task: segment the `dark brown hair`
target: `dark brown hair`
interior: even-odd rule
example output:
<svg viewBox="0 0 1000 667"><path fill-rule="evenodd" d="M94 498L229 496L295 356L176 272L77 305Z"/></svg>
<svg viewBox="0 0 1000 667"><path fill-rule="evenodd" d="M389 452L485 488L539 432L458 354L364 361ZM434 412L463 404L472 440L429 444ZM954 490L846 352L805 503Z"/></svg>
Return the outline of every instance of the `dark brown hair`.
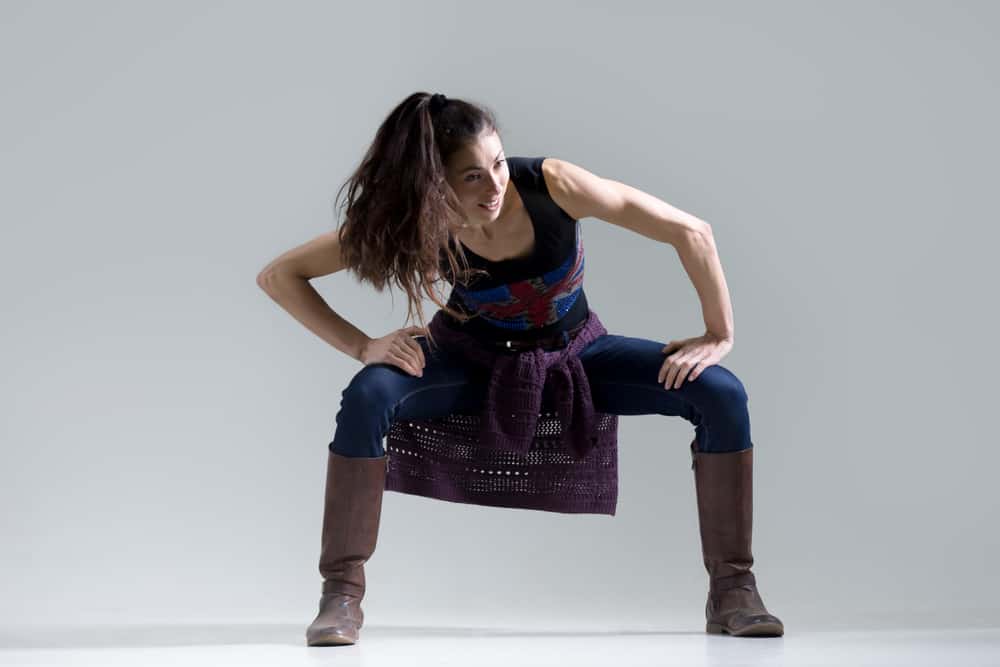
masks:
<svg viewBox="0 0 1000 667"><path fill-rule="evenodd" d="M457 226L464 218L458 198L445 179L445 165L452 154L485 133L499 131L494 114L486 107L450 97L443 106L431 104L432 94L417 92L408 96L391 111L382 123L358 168L340 188L334 206L344 188L349 189L338 234L346 269L354 274L359 281L372 284L378 292L395 284L406 293L408 302L406 323L416 314L421 327L426 326L421 300L423 294L456 319L466 321L471 316L448 307L435 289L439 282L442 253L447 262L446 275L463 282L483 270L470 268L461 244L455 243L455 252L448 246Z"/></svg>

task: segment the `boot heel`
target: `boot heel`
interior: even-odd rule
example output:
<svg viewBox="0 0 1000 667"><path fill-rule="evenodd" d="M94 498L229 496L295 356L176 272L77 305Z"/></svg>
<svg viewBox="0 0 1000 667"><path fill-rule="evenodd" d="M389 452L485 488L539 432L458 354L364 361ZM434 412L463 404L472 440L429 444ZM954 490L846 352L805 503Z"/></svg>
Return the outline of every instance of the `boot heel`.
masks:
<svg viewBox="0 0 1000 667"><path fill-rule="evenodd" d="M709 634L724 634L723 628L720 624L714 623L707 623L706 628L706 632Z"/></svg>

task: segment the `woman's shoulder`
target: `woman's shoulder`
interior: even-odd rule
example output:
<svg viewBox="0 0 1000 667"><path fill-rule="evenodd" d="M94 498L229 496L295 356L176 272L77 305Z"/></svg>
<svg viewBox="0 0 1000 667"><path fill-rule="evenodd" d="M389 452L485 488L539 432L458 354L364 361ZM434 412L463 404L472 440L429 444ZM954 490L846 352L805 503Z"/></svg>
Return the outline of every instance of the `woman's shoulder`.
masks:
<svg viewBox="0 0 1000 667"><path fill-rule="evenodd" d="M547 158L544 156L530 156L518 155L516 156L509 156L506 158L512 174L516 170L518 173L541 174L541 164Z"/></svg>
<svg viewBox="0 0 1000 667"><path fill-rule="evenodd" d="M507 160L511 178L521 190L525 189L542 194L549 194L543 174L542 165L547 158L546 156L508 156Z"/></svg>

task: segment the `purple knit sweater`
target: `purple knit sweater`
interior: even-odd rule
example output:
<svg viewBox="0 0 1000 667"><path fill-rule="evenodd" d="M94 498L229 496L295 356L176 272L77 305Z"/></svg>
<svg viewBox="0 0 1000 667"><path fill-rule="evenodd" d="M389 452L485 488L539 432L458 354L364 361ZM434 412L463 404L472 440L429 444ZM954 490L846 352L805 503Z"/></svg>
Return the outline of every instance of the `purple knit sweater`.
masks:
<svg viewBox="0 0 1000 667"><path fill-rule="evenodd" d="M464 503L560 512L615 514L617 499L617 415L595 412L589 384L578 353L606 331L593 309L565 348L549 351L538 348L513 352L499 349L447 324L439 310L428 324L435 341L448 352L490 372L487 400L480 414L394 422L387 437L387 490Z"/></svg>
<svg viewBox="0 0 1000 667"><path fill-rule="evenodd" d="M549 388L555 398L554 405L563 427L562 444L579 460L586 456L596 440L594 433L595 417L589 383L578 353L596 338L608 332L592 309L584 325L566 347L549 351L540 348L511 352L485 346L477 339L446 324L440 309L428 324L432 335L447 350L458 353L470 362L492 371L489 382L487 400L480 418L480 446L496 450L510 450L522 455L526 455L534 438L544 390Z"/></svg>

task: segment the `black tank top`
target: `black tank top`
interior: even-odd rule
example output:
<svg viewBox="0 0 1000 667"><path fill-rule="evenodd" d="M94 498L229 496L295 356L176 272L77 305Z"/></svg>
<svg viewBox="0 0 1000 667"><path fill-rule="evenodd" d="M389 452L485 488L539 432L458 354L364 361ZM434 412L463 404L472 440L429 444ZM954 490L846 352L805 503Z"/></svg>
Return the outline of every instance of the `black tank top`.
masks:
<svg viewBox="0 0 1000 667"><path fill-rule="evenodd" d="M453 286L447 305L465 314L476 314L463 324L443 312L447 323L483 339L492 340L529 340L550 336L569 329L585 320L589 311L583 287L584 255L580 223L555 203L549 195L541 168L544 157L507 157L511 186L515 186L534 228L535 244L531 255L494 262L480 256L463 246L470 267L488 270L489 276L480 274L473 276L468 285L455 284L444 261L440 273Z"/></svg>

